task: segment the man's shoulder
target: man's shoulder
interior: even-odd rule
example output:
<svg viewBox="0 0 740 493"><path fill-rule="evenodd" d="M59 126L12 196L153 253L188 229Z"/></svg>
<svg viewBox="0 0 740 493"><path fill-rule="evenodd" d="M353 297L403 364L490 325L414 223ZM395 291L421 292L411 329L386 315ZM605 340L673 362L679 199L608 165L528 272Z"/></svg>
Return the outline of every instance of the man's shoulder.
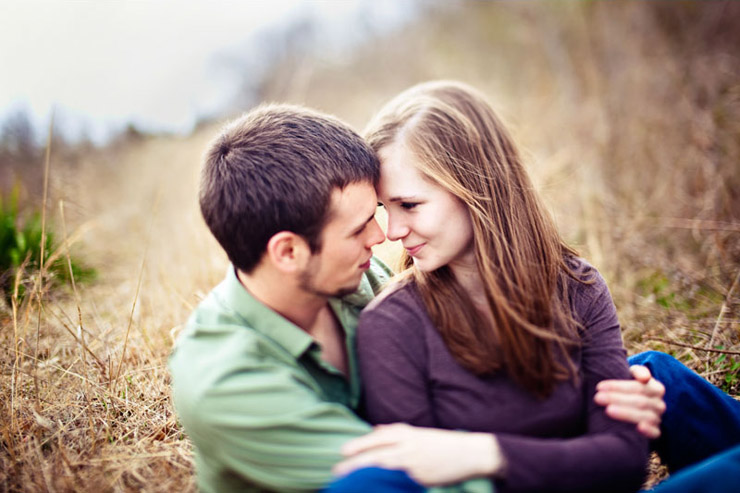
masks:
<svg viewBox="0 0 740 493"><path fill-rule="evenodd" d="M174 388L186 387L194 391L202 391L207 388L222 375L231 372L235 367L256 362L260 355L258 335L251 328L244 325L232 314L227 311L216 311L212 307L204 308L202 303L190 316L184 328L178 337L169 359L169 365ZM203 303L213 302L206 299Z"/></svg>
<svg viewBox="0 0 740 493"><path fill-rule="evenodd" d="M190 316L183 330L178 337L169 359L169 366L175 391L186 389L193 399L200 397L225 380L227 376L245 372L257 372L268 362L290 366L295 364L294 359L275 343L246 321L220 298L218 286L199 304Z"/></svg>
<svg viewBox="0 0 740 493"><path fill-rule="evenodd" d="M393 275L393 270L379 258L374 255L371 259L370 267L366 273L366 277L372 286L375 293L379 292L385 284L387 284L390 279Z"/></svg>

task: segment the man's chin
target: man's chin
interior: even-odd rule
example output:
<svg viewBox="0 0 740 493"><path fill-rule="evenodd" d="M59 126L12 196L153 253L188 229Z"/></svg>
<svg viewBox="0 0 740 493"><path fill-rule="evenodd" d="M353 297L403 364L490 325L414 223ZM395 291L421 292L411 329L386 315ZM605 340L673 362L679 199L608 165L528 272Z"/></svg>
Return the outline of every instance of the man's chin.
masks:
<svg viewBox="0 0 740 493"><path fill-rule="evenodd" d="M316 295L317 295L329 298L339 298L355 293L359 287L360 282L359 280L354 285L338 288L336 290L332 291L321 289L316 286L306 282L303 286L303 289Z"/></svg>
<svg viewBox="0 0 740 493"><path fill-rule="evenodd" d="M358 290L359 284L353 288L343 288L337 291L333 294L330 296L333 297L339 298L352 294Z"/></svg>
<svg viewBox="0 0 740 493"><path fill-rule="evenodd" d="M359 281L351 286L347 286L339 288L332 292L326 291L316 291L323 295L328 297L339 298L355 293L359 287L360 282Z"/></svg>

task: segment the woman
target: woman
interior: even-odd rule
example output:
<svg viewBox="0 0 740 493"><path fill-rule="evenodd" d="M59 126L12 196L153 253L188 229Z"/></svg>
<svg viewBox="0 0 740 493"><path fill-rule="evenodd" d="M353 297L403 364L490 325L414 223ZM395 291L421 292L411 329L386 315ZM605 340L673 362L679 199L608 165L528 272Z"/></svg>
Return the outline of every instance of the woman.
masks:
<svg viewBox="0 0 740 493"><path fill-rule="evenodd" d="M491 433L496 458L488 469L502 491L637 491L643 479L648 452L647 441L630 425L611 420L593 399L599 380L630 378L613 301L601 276L564 243L540 203L508 133L484 98L471 87L452 82L434 82L412 87L387 104L366 130L366 138L382 160L378 194L389 215L387 237L403 242L405 272L398 283L365 311L360 322L358 341L368 418L373 423L405 422L413 425Z"/></svg>

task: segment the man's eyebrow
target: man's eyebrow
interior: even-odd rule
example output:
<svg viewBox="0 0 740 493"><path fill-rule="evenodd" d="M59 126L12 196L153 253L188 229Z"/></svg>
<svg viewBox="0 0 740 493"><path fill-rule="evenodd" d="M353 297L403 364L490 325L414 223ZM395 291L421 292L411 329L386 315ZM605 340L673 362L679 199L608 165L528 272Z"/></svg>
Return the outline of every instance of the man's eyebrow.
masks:
<svg viewBox="0 0 740 493"><path fill-rule="evenodd" d="M373 211L373 212L366 221L365 221L360 225L352 230L351 234L353 235L360 232L361 230L365 228L365 226L373 220L375 216L375 211Z"/></svg>

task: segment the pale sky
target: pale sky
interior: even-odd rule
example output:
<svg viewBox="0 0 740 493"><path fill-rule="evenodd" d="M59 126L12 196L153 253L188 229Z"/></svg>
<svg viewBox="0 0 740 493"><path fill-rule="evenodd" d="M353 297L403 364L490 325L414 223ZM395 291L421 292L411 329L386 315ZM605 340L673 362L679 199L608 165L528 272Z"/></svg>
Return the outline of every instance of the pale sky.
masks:
<svg viewBox="0 0 740 493"><path fill-rule="evenodd" d="M249 38L259 29L285 22L293 16L309 13L327 23L340 25L360 7L359 1L241 0L0 0L0 122L7 113L22 107L32 113L36 125L43 126L53 104L64 122L72 128L83 124L97 141L111 128L132 121L146 129L188 132L198 117L218 112L235 94L239 67L228 67L217 60L249 50ZM378 2L391 7L392 0Z"/></svg>

